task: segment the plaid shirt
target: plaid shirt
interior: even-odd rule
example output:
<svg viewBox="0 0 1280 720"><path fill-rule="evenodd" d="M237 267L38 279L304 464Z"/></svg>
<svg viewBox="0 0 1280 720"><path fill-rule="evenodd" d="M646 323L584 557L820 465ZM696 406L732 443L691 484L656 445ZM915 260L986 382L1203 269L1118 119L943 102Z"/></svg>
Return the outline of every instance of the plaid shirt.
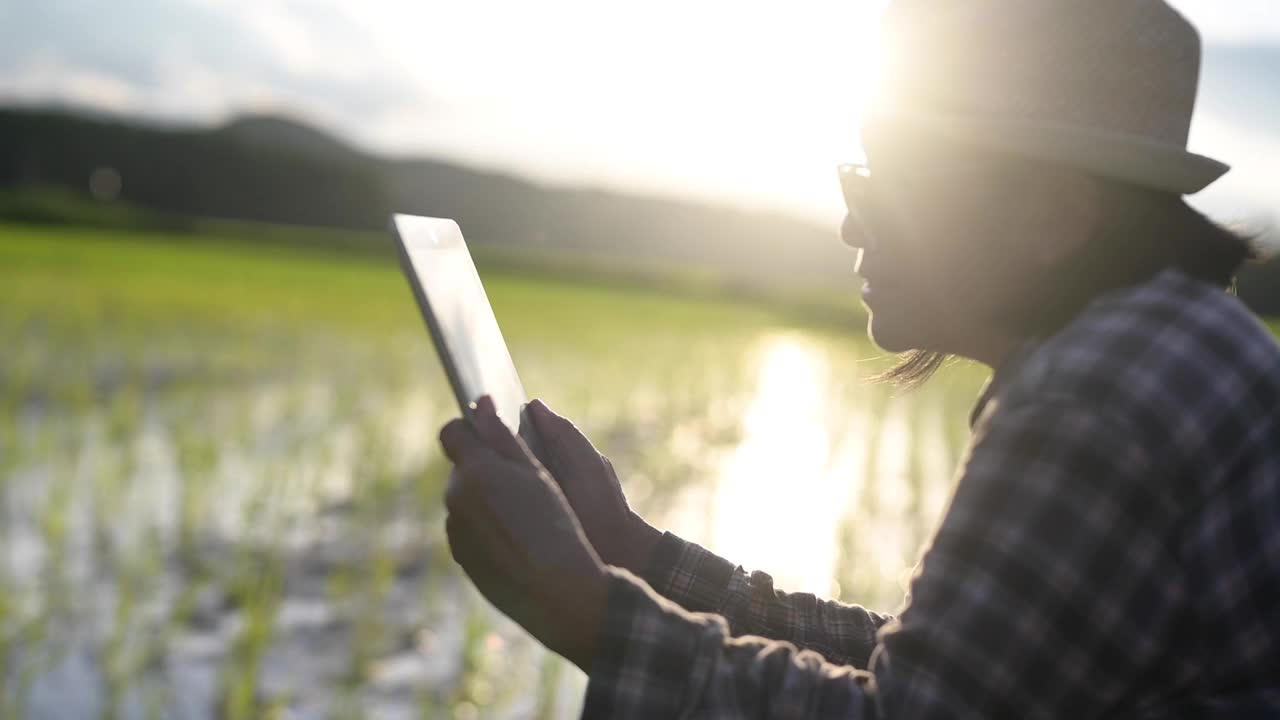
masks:
<svg viewBox="0 0 1280 720"><path fill-rule="evenodd" d="M1266 328L1231 295L1170 269L1147 282L1099 297L1055 336L1022 347L991 379L972 417L973 433L951 504L913 579L904 611L895 619L851 605L776 591L766 573L750 573L670 534L663 538L645 580L612 568L606 615L588 682L584 718L1053 718L1280 717L1280 349Z"/></svg>

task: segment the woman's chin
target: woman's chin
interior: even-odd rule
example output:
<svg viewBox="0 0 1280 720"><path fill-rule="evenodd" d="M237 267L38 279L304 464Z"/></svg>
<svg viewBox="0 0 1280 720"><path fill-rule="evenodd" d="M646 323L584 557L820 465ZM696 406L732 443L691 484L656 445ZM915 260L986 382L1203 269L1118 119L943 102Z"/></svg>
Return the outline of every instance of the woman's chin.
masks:
<svg viewBox="0 0 1280 720"><path fill-rule="evenodd" d="M894 323L891 319L883 317L883 313L870 312L868 322L868 335L872 342L886 352L895 353L906 352L918 348L919 344L909 333L905 333L900 325Z"/></svg>

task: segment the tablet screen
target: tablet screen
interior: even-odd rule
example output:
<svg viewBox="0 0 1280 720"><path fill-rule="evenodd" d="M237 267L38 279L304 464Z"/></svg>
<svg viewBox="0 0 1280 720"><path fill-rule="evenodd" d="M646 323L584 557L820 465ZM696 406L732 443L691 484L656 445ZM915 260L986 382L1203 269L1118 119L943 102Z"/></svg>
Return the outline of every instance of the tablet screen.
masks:
<svg viewBox="0 0 1280 720"><path fill-rule="evenodd" d="M393 226L401 247L401 259L463 414L470 415L469 405L485 394L492 396L500 416L513 432L518 432L520 412L527 399L484 289L458 225L453 220L403 215L394 215Z"/></svg>

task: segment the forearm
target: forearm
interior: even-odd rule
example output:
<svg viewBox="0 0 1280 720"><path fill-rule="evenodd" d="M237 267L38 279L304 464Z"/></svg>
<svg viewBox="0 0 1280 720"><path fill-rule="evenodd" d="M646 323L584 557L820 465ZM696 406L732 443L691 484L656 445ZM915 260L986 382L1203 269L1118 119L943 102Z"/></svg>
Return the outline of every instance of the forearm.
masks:
<svg viewBox="0 0 1280 720"><path fill-rule="evenodd" d="M589 681L583 717L621 717L748 716L771 717L876 718L869 674L825 662L819 654L800 650L788 643L753 637L732 637L722 617L704 613L692 613L663 598L626 572L614 570L609 582L608 604Z"/></svg>
<svg viewBox="0 0 1280 720"><path fill-rule="evenodd" d="M1159 455L1138 444L1131 429L1067 398L1010 407L979 427L949 509L912 582L910 605L880 632L867 672L832 665L787 643L730 635L730 624L718 615L688 612L622 571L608 569L605 617L598 634L585 715L589 717L772 717L887 718L1027 717L1084 719L1129 716L1164 705L1177 687L1185 640L1181 622L1194 591L1175 549L1183 515L1181 504L1169 502L1163 466L1151 464ZM665 539L658 552L680 552L664 580L670 596L688 598L693 606L718 603L742 621L770 623L777 608L796 608L795 595L771 601L734 588L735 582L761 588L767 586L700 548ZM803 620L784 627L816 627Z"/></svg>
<svg viewBox="0 0 1280 720"><path fill-rule="evenodd" d="M749 573L699 546L667 532L654 546L652 557L641 576L655 591L689 611L716 614L724 618L732 635L752 635L789 642L800 648L816 651L833 663L865 669L875 643L877 630L891 618L854 605L822 600L809 593L785 593L774 588L772 578L763 572Z"/></svg>

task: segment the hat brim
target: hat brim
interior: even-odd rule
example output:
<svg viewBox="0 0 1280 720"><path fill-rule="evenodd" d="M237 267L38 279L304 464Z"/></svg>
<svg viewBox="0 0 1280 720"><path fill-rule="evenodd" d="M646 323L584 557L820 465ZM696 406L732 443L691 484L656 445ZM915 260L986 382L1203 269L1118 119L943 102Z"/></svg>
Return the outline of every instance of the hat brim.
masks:
<svg viewBox="0 0 1280 720"><path fill-rule="evenodd" d="M1071 126L1002 121L998 119L894 113L877 115L875 122L887 128L909 129L948 139L1076 168L1098 175L1153 189L1179 194L1195 194L1229 172L1230 165L1187 151L1183 148L1129 135Z"/></svg>

